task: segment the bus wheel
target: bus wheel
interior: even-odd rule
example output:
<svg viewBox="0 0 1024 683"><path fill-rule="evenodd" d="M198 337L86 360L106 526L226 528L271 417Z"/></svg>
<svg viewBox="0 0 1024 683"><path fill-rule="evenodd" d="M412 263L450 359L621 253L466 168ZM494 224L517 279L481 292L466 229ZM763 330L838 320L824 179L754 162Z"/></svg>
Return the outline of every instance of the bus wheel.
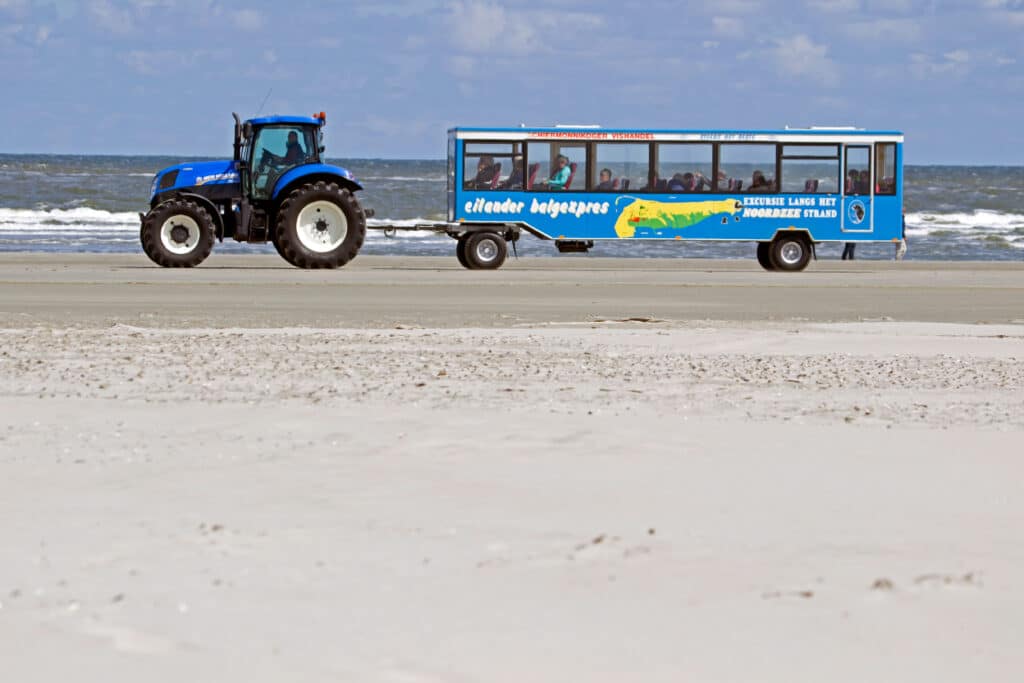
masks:
<svg viewBox="0 0 1024 683"><path fill-rule="evenodd" d="M758 263L766 270L771 271L775 270L775 266L772 264L770 255L771 247L771 243L767 242L758 242L756 253Z"/></svg>
<svg viewBox="0 0 1024 683"><path fill-rule="evenodd" d="M467 269L471 268L466 259L466 243L471 233L465 233L458 238L456 248L456 256L460 265Z"/></svg>
<svg viewBox="0 0 1024 683"><path fill-rule="evenodd" d="M470 234L465 243L464 257L470 269L498 269L504 262L507 255L507 244L503 237L493 232L476 232Z"/></svg>
<svg viewBox="0 0 1024 683"><path fill-rule="evenodd" d="M770 261L776 270L791 272L801 271L806 268L811 258L812 252L809 240L803 235L785 235L777 237L770 245Z"/></svg>

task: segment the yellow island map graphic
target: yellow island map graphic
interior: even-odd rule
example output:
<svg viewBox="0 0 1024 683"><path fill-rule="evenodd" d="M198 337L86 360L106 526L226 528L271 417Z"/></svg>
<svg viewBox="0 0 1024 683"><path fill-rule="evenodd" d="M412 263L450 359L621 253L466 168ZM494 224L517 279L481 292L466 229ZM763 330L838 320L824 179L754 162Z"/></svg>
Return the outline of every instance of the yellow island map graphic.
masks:
<svg viewBox="0 0 1024 683"><path fill-rule="evenodd" d="M634 201L625 207L615 223L615 231L619 238L629 238L634 237L638 229L658 230L665 229L683 229L694 225L710 217L724 214L733 215L742 210L742 203L734 199L682 202L664 202L635 198L628 198Z"/></svg>

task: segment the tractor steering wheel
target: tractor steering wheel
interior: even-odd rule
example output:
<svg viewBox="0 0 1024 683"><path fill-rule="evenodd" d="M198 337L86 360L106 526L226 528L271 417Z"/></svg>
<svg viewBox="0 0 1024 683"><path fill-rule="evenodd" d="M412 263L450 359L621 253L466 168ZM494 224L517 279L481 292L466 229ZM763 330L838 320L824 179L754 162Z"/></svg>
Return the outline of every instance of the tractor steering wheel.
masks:
<svg viewBox="0 0 1024 683"><path fill-rule="evenodd" d="M259 162L257 169L257 173L262 173L267 167L272 164L274 156L268 149L264 149Z"/></svg>

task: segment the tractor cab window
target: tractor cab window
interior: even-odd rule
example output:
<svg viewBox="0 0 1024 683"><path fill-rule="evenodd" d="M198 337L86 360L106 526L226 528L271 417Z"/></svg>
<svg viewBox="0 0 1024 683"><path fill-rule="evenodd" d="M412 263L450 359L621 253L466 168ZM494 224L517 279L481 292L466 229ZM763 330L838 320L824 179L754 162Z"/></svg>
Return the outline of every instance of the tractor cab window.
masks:
<svg viewBox="0 0 1024 683"><path fill-rule="evenodd" d="M265 199L271 196L277 180L289 170L295 167L316 160L316 139L314 130L309 127L299 127L291 125L265 126L257 132L253 145L252 161L253 165L252 184L252 197L258 199Z"/></svg>

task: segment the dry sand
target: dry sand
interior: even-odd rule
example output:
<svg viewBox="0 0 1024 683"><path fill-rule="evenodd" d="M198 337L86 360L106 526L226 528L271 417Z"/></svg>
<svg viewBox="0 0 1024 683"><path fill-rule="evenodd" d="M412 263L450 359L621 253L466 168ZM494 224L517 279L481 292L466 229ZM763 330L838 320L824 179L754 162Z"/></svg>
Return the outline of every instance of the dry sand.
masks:
<svg viewBox="0 0 1024 683"><path fill-rule="evenodd" d="M0 256L0 665L9 680L206 681L865 681L1012 680L1024 667L1018 632L1024 618L1023 541L1024 270L1019 264L817 264L804 275L766 274L747 263L575 259L523 260L493 274L462 271L446 260L361 258L339 273L309 273L279 268L276 259L213 256L208 268L162 271L135 257Z"/></svg>

